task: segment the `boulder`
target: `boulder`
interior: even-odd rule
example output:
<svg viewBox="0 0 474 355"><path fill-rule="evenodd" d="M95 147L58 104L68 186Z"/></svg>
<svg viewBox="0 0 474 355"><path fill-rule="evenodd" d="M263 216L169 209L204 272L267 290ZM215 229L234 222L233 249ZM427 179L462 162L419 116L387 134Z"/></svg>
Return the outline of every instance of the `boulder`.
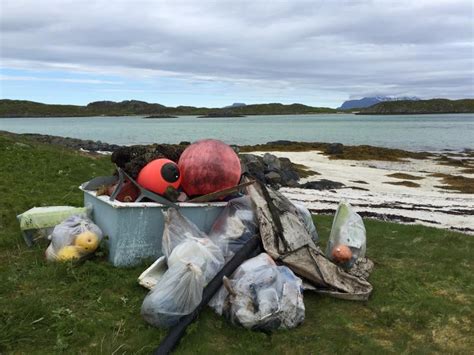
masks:
<svg viewBox="0 0 474 355"><path fill-rule="evenodd" d="M265 178L268 184L273 185L279 184L281 181L281 175L274 171L268 172L270 173L265 174Z"/></svg>
<svg viewBox="0 0 474 355"><path fill-rule="evenodd" d="M345 187L345 185L339 182L329 180L325 179L320 179L322 180L307 182L298 186L301 188L307 189L322 190L330 190L337 189Z"/></svg>
<svg viewBox="0 0 474 355"><path fill-rule="evenodd" d="M266 152L263 156L263 161L265 165L265 170L268 172L281 170L281 164L279 159L274 155L267 153Z"/></svg>
<svg viewBox="0 0 474 355"><path fill-rule="evenodd" d="M239 156L241 161L242 171L243 173L247 173L251 175L261 182L266 183L265 172L265 166L261 157L251 154L240 154Z"/></svg>

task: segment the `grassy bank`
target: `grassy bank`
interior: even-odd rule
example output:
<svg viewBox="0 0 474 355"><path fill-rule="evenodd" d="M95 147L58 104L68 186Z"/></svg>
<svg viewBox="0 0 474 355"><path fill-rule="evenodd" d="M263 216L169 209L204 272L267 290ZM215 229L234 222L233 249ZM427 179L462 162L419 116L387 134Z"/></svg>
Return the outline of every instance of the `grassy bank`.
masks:
<svg viewBox="0 0 474 355"><path fill-rule="evenodd" d="M0 276L2 283L0 290L0 353L149 353L165 335L165 331L150 327L141 320L139 310L146 291L137 285L136 279L146 265L128 269L113 268L102 255L81 265L45 263L43 247L27 248L20 235L15 216L32 206L69 204L81 206L82 198L78 185L96 175L109 174L112 168L108 158L93 158L68 150L0 136L0 173L2 197L0 207ZM281 353L285 354L410 352L469 353L474 349L473 337L474 265L472 254L474 239L463 234L419 226L410 226L367 220L368 254L377 264L371 279L375 290L369 302L360 303L337 300L305 292L306 321L297 329L266 334L248 331L231 325L224 319L207 310L189 330L178 349L178 353ZM332 217L316 215L315 220L324 245L328 237Z"/></svg>

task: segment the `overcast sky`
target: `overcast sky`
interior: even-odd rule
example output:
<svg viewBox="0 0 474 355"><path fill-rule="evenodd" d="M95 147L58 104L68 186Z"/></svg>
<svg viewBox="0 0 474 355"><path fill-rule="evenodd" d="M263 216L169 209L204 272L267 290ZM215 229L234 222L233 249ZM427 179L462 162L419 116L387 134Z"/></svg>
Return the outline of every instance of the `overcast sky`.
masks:
<svg viewBox="0 0 474 355"><path fill-rule="evenodd" d="M170 105L222 106L236 102L254 103L271 102L299 102L311 105L337 107L346 99L374 95L462 98L474 97L474 29L473 2L450 0L371 1L367 0L327 1L236 1L136 1L0 0L1 46L1 98L24 99L52 103L86 104L90 101L136 99Z"/></svg>

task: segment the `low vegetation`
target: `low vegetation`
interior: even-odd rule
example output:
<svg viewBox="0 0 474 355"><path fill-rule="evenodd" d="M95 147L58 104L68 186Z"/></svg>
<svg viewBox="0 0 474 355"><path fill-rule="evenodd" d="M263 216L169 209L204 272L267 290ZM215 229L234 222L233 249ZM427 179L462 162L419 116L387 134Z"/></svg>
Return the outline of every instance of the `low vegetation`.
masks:
<svg viewBox="0 0 474 355"><path fill-rule="evenodd" d="M302 164L292 163L298 174L300 178L304 178L317 175L321 175L321 174L310 169L306 166Z"/></svg>
<svg viewBox="0 0 474 355"><path fill-rule="evenodd" d="M140 317L140 305L147 291L137 285L136 278L148 264L126 269L114 268L107 261L103 253L81 265L48 263L44 259L44 246L27 248L20 235L16 215L34 206L55 205L82 205L82 195L76 186L94 176L109 174L112 168L108 158L90 158L67 149L34 143L22 138L14 139L0 135L0 172L2 199L0 206L0 276L2 283L0 290L0 353L125 353L148 354L160 343L167 331L148 326ZM178 354L195 353L199 354L220 353L237 354L386 353L470 353L474 347L473 329L474 309L474 280L472 251L474 247L474 239L463 234L438 229L365 220L368 242L367 254L375 261L375 270L370 280L375 288L369 302L352 302L334 299L309 292L305 292L306 320L299 328L286 331L281 330L268 334L246 330L235 326L207 309L188 330L177 350ZM315 221L324 247L330 231L332 216L316 216Z"/></svg>
<svg viewBox="0 0 474 355"><path fill-rule="evenodd" d="M410 174L404 173L395 173L386 175L388 177L407 180L420 180L424 179L424 177L416 176Z"/></svg>
<svg viewBox="0 0 474 355"><path fill-rule="evenodd" d="M451 100L445 99L432 99L430 100L414 100L392 101L386 101L360 110L358 114L373 114L377 115L386 114L431 114L454 113L474 113L474 99Z"/></svg>
<svg viewBox="0 0 474 355"><path fill-rule="evenodd" d="M415 183L412 181L402 180L404 181L389 182L385 182L383 183L388 184L400 186L412 187L413 188L419 187L421 186L417 183Z"/></svg>
<svg viewBox="0 0 474 355"><path fill-rule="evenodd" d="M6 100L0 100L0 117L44 117L107 116L146 115L160 116L185 115L207 115L217 117L223 115L264 115L299 114L336 113L335 109L323 107L313 107L300 104L285 105L278 103L248 105L229 108L213 108L186 106L169 107L159 104L133 100L128 100L120 102L104 101L92 102L85 106L61 105L54 105L22 100Z"/></svg>
<svg viewBox="0 0 474 355"><path fill-rule="evenodd" d="M331 159L354 160L368 160L391 161L401 161L408 158L415 159L425 159L431 156L428 152L415 152L398 149L378 147L367 145L352 146L348 145L343 145L339 153L332 154L329 149L333 144L329 143L309 142L294 142L278 141L276 142L270 142L266 144L249 145L240 147L242 152L263 151L281 151L292 152L319 151L327 156Z"/></svg>
<svg viewBox="0 0 474 355"><path fill-rule="evenodd" d="M441 173L434 173L429 176L440 178L444 185L436 186L439 188L449 190L453 190L457 192L466 193L474 193L474 178L470 178L458 175L453 175Z"/></svg>

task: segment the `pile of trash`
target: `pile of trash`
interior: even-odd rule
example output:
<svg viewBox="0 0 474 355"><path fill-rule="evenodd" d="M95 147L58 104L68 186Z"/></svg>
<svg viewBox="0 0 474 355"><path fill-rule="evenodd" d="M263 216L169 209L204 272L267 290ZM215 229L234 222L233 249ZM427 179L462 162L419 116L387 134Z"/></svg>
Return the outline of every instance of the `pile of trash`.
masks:
<svg viewBox="0 0 474 355"><path fill-rule="evenodd" d="M157 202L163 206L164 223L161 246L161 256L139 276L138 282L150 290L141 307L141 313L146 322L157 327L176 327L207 304L232 323L246 328L266 331L293 328L302 323L305 317L303 291L312 291L347 300L368 300L373 287L367 280L374 265L366 256L366 231L361 217L345 201L341 202L336 213L325 253L319 247L319 237L310 212L303 204L291 202L277 190L243 173L238 156L231 147L217 140L202 140L188 146L172 160L165 156L150 161L138 170L134 160L132 177L123 154L114 156L120 163L114 176L94 178L80 187L85 191L93 191L97 198L103 197L128 204L144 201ZM46 250L46 258L51 261L63 261L79 259L94 253L103 239L103 230L92 221L93 211L89 208L76 208L64 206L29 210L18 217L26 241L29 245L47 235L49 245ZM225 207L214 221L210 230L203 231L180 211L180 203L207 202L226 202Z"/></svg>
<svg viewBox="0 0 474 355"><path fill-rule="evenodd" d="M365 230L362 219L354 212L349 204L341 202L335 217L326 255L317 246L318 236L309 211L302 205L294 205L281 194L262 185L249 185L245 196L231 200L216 220L208 235L200 230L177 210L172 208L166 212L162 246L164 256L139 276L139 283L151 290L145 298L141 311L143 318L149 323L158 327L170 327L176 325L182 317L194 311L201 302L204 288L253 236L261 236L263 246L247 259L231 275L222 277L222 285L209 304L215 311L233 323L250 329L269 330L281 328L287 329L295 327L303 322L305 315L303 291L307 289L345 299L367 300L372 290L365 277L356 276L359 262L367 266Z"/></svg>

